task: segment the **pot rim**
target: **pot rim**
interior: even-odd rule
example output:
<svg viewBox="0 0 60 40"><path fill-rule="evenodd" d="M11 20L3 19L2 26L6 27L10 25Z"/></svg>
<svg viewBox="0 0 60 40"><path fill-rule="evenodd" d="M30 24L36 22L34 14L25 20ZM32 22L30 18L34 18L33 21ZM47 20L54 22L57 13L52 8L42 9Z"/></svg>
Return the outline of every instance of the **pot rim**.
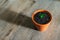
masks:
<svg viewBox="0 0 60 40"><path fill-rule="evenodd" d="M35 11L34 11L32 15L32 19L35 24L40 25L46 25L51 22L52 16L50 12L46 10L43 10L39 9ZM34 17L37 13L38 12L48 12L48 14L50 17L50 21L45 24L41 24L37 23L34 19Z"/></svg>

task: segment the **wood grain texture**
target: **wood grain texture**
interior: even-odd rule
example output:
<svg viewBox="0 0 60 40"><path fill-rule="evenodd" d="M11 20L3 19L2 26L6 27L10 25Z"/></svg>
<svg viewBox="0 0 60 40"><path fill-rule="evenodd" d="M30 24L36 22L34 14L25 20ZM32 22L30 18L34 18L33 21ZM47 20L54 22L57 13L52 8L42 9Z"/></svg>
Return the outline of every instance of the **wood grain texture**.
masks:
<svg viewBox="0 0 60 40"><path fill-rule="evenodd" d="M55 2L54 0L34 0L33 2L32 0L3 0L4 1L0 0L0 40L60 40L60 1L58 1L56 0ZM44 9L49 11L52 15L53 18L51 23L49 27L45 32L41 32L37 30L33 23L32 23L31 16L33 12L38 9ZM21 7L21 10L18 7ZM25 3L29 3L25 5ZM14 1L15 3L13 3ZM23 7L21 5L23 5ZM24 1L27 1L27 2ZM21 1L19 2L19 1ZM22 4L22 3L24 3ZM27 7L27 6L29 6ZM6 1L7 1L7 2ZM6 2L6 3L5 2ZM12 3L11 2L12 2ZM21 2L21 3L20 2ZM18 4L18 5L17 4ZM20 5L21 4L21 5ZM24 5L23 4L24 4ZM31 4L32 4L32 5ZM23 9L22 9L23 8Z"/></svg>

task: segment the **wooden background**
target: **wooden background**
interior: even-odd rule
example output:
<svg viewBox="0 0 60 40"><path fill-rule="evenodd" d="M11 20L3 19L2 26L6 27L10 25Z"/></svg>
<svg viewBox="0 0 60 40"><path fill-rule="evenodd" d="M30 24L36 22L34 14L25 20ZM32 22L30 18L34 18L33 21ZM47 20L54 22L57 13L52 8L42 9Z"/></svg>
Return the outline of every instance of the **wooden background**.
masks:
<svg viewBox="0 0 60 40"><path fill-rule="evenodd" d="M0 0L0 40L60 40L60 1L58 0ZM44 32L42 32L38 31L32 22L31 17L32 13L36 10L38 9L42 9L47 10L51 13L53 18L51 23L48 29Z"/></svg>

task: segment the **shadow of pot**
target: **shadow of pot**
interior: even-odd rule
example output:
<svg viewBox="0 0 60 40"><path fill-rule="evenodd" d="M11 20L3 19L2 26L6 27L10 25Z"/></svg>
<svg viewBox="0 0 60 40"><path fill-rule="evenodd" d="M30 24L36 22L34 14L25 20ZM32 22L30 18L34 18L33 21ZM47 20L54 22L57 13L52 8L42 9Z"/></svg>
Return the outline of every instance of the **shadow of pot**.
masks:
<svg viewBox="0 0 60 40"><path fill-rule="evenodd" d="M32 16L32 20L34 24L37 28L38 30L44 32L42 31L46 31L48 27L51 22L52 18L52 15L50 14L51 13L46 10L35 10L37 11L33 12Z"/></svg>

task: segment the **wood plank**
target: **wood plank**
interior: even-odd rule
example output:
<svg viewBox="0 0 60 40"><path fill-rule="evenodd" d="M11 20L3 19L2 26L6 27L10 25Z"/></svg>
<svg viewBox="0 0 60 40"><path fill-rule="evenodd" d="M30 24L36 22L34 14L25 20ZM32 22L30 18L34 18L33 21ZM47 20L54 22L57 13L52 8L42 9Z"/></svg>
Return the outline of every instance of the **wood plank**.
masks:
<svg viewBox="0 0 60 40"><path fill-rule="evenodd" d="M13 5L13 7L11 7L12 5L9 3L8 7L5 6L4 8L4 5L3 6L0 5L1 7L0 7L0 40L60 40L60 2L59 1L53 1L53 0L35 0L35 3L33 5L29 7L27 4L28 8L25 6L24 9L21 9L21 11L19 10L16 11L16 9L18 9L18 8L15 9L14 7L16 6L17 8L18 6L15 5L15 6ZM45 10L48 10L52 15L53 18L52 21L49 27L45 32L41 32L37 30L33 23L32 23L31 16L33 12L38 9L45 9ZM17 1L17 4L19 5L19 2L18 1L21 1L19 0ZM10 8L13 8L11 11ZM9 1L12 1L12 0L9 0ZM29 0L28 2L30 2ZM16 3L16 0L15 0ZM23 2L23 1L21 0ZM13 1L14 1L14 0ZM32 2L32 1L31 1Z"/></svg>

